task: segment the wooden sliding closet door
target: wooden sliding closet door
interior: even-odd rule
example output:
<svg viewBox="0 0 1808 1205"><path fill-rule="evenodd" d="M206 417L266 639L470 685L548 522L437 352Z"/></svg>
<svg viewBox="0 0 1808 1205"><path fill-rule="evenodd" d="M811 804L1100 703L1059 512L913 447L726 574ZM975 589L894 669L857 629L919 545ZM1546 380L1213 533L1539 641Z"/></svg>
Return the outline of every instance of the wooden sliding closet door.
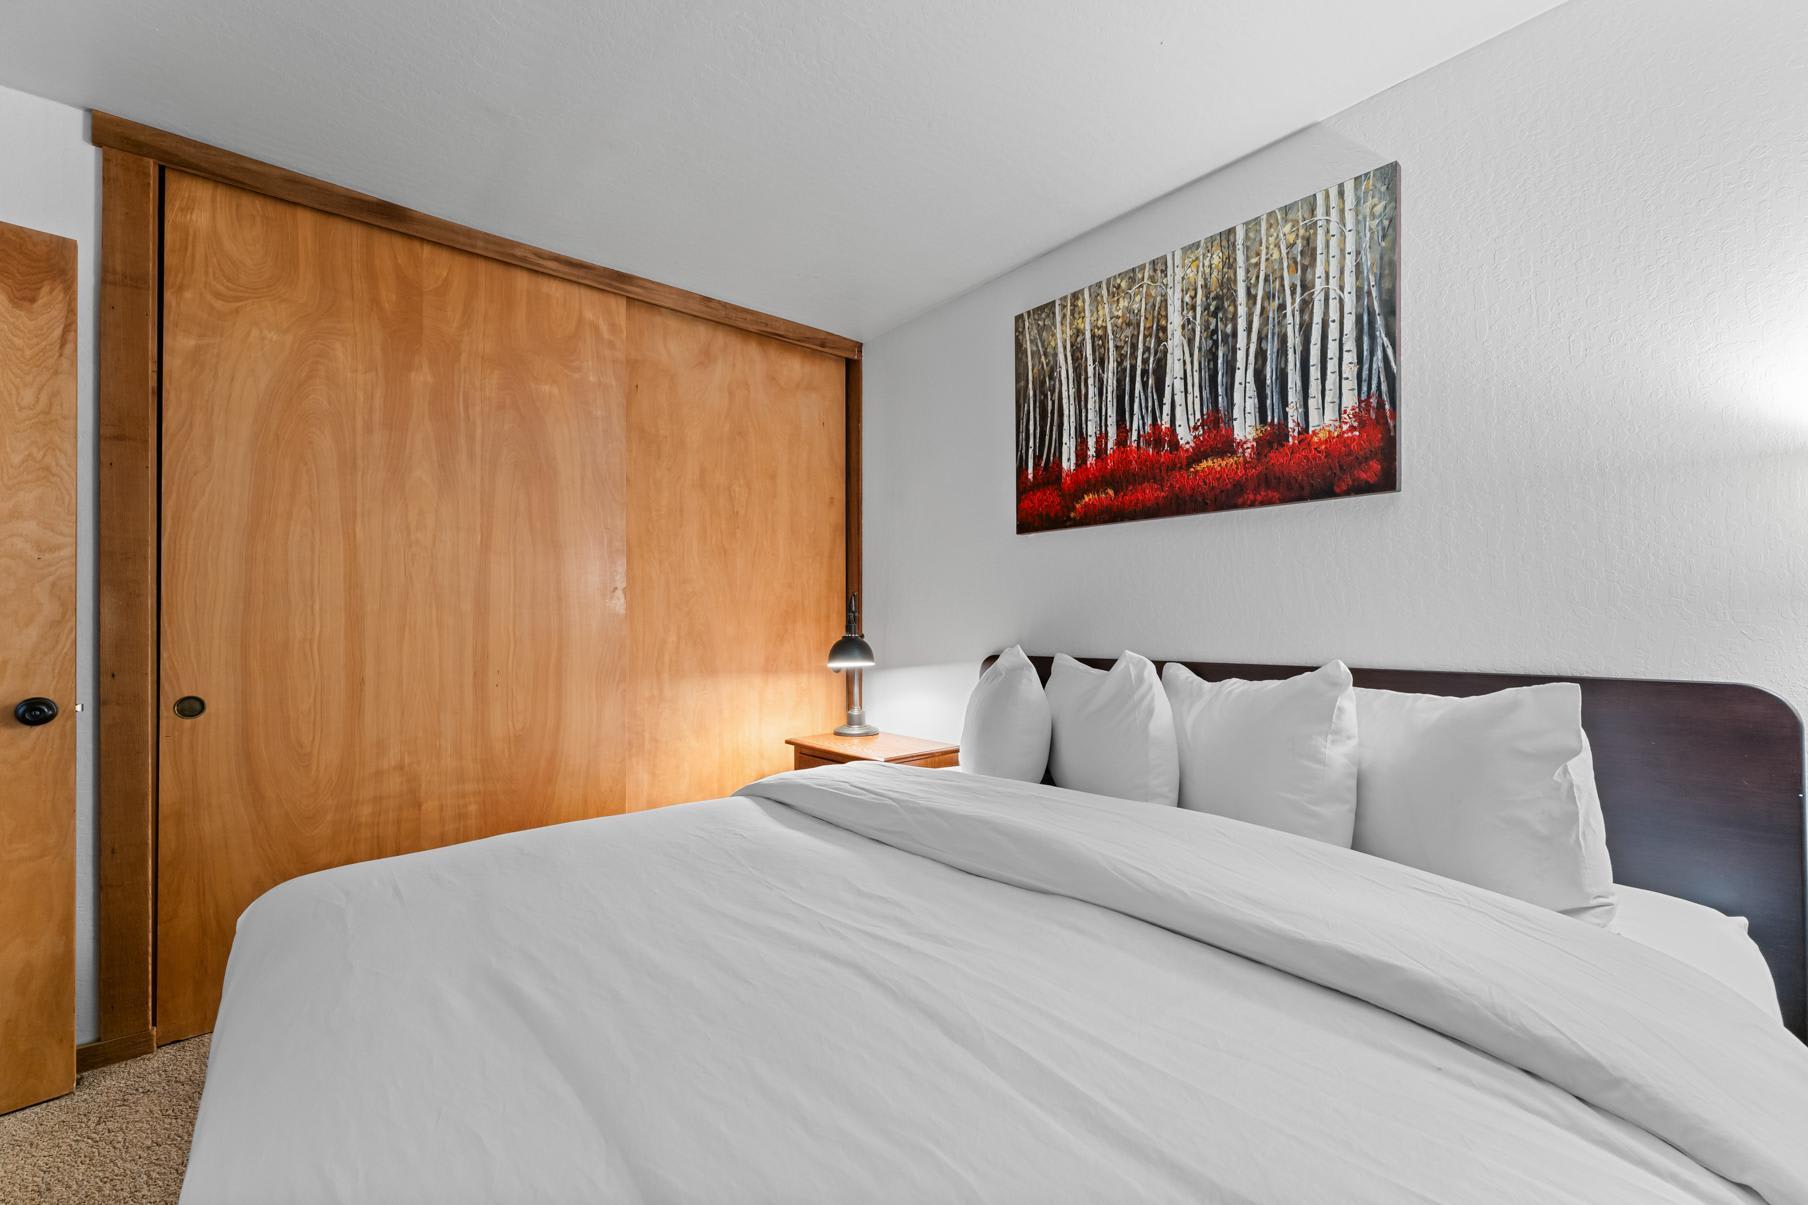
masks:
<svg viewBox="0 0 1808 1205"><path fill-rule="evenodd" d="M626 302L621 297L172 171L166 185L163 363L163 499L157 927L157 1023L160 1042L210 1029L236 917L264 889L311 870L622 809L625 800L622 687L628 664Z"/></svg>
<svg viewBox="0 0 1808 1205"><path fill-rule="evenodd" d="M77 246L70 240L0 222L0 583L7 611L0 633L0 1114L69 1092L75 1081L75 738Z"/></svg>
<svg viewBox="0 0 1808 1205"><path fill-rule="evenodd" d="M844 683L823 664L845 614L845 364L843 359L631 300L627 317L631 388L629 480L630 808L719 796L764 775L792 768L787 738L838 723Z"/></svg>

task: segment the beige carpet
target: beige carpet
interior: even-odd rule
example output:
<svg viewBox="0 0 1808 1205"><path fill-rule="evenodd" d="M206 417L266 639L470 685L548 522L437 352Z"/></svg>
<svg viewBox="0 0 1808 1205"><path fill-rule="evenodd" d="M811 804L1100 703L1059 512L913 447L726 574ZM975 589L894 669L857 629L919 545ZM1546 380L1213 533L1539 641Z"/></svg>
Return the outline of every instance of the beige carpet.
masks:
<svg viewBox="0 0 1808 1205"><path fill-rule="evenodd" d="M201 1037L163 1047L151 1055L82 1074L72 1095L0 1117L0 1205L160 1205L177 1202L204 1076L209 1039Z"/></svg>

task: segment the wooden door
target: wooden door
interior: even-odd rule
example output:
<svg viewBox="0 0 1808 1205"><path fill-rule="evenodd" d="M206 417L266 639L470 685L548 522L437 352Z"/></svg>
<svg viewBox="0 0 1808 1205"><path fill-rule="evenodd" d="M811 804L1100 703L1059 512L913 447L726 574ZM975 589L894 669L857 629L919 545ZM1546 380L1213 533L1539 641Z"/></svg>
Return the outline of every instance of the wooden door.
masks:
<svg viewBox="0 0 1808 1205"><path fill-rule="evenodd" d="M75 1079L75 860L76 322L77 247L70 240L0 223L0 582L7 615L0 627L0 1113L70 1092ZM41 706L14 710L31 698L51 699L59 714Z"/></svg>
<svg viewBox="0 0 1808 1205"><path fill-rule="evenodd" d="M172 171L166 184L157 969L157 1023L160 1042L210 1029L237 915L266 888L316 869L616 810L624 806L622 683L627 667L624 298Z"/></svg>
<svg viewBox="0 0 1808 1205"><path fill-rule="evenodd" d="M630 808L720 796L767 774L793 768L787 737L819 732L840 720L844 683L824 665L845 611L845 361L637 301L628 307L631 398L629 450Z"/></svg>

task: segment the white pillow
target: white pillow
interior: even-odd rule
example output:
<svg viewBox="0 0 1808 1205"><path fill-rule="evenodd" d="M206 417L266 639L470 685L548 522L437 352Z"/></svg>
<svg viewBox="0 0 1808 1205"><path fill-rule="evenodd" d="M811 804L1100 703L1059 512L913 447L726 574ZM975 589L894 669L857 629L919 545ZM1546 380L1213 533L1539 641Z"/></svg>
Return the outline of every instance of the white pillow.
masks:
<svg viewBox="0 0 1808 1205"><path fill-rule="evenodd" d="M1749 937L1747 918L1727 915L1709 907L1679 898L1623 885L1615 885L1617 908L1611 930L1639 943L1661 951L1717 979L1751 1001L1780 1023L1781 1013L1775 982L1762 952Z"/></svg>
<svg viewBox="0 0 1808 1205"><path fill-rule="evenodd" d="M1354 849L1506 894L1601 926L1610 922L1614 907L1613 886L1591 756L1580 722L1580 687L1555 682L1465 699L1364 689L1356 689L1360 753Z"/></svg>
<svg viewBox="0 0 1808 1205"><path fill-rule="evenodd" d="M1125 651L1110 671L1095 670L1065 655L1057 655L1046 690L1052 721L1050 764L1053 781L1060 786L1088 792L1173 806L1177 801L1179 775L1173 717L1154 666L1147 658Z"/></svg>
<svg viewBox="0 0 1808 1205"><path fill-rule="evenodd" d="M1585 882L1594 894L1589 904L1564 910L1569 915L1602 926L1609 926L1616 915L1617 897L1610 856L1606 842L1605 825L1595 776L1591 745L1585 730L1581 734L1581 752L1569 765L1569 774L1575 784L1580 815L1580 836L1583 852Z"/></svg>
<svg viewBox="0 0 1808 1205"><path fill-rule="evenodd" d="M1003 652L982 675L969 696L961 735L960 765L976 774L1041 783L1047 769L1051 734L1050 706L1035 668L1019 646L1013 646Z"/></svg>
<svg viewBox="0 0 1808 1205"><path fill-rule="evenodd" d="M1281 681L1204 681L1178 662L1167 663L1161 678L1173 712L1179 764L1179 806L1241 820L1349 848L1357 810L1358 727L1350 672L1340 660L1314 671Z"/></svg>

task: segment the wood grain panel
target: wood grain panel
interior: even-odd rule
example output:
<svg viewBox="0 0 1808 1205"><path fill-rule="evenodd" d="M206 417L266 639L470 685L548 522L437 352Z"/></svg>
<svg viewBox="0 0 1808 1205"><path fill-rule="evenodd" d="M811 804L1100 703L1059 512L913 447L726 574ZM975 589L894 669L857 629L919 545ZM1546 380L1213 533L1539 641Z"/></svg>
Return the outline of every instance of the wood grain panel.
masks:
<svg viewBox="0 0 1808 1205"><path fill-rule="evenodd" d="M7 617L0 631L0 873L0 1113L71 1091L75 1075L75 703L77 246L73 241L0 222L0 582L6 583ZM32 695L52 698L63 712L46 726L28 727L14 721L13 706Z"/></svg>
<svg viewBox="0 0 1808 1205"><path fill-rule="evenodd" d="M830 354L855 359L861 355L860 342L799 323L461 225L311 177L100 111L91 114L91 141L96 145L148 158L172 168L507 263Z"/></svg>
<svg viewBox="0 0 1808 1205"><path fill-rule="evenodd" d="M629 431L630 807L720 796L759 776L791 768L785 738L838 723L842 680L824 668L827 651L840 629L845 575L845 371L841 360L633 301L628 310L631 397Z"/></svg>
<svg viewBox="0 0 1808 1205"><path fill-rule="evenodd" d="M625 299L174 171L166 173L163 552L157 1009L160 1042L210 1028L236 915L264 889L315 869L622 809L625 791L620 683L627 669ZM202 695L207 711L190 721L170 714L176 698Z"/></svg>
<svg viewBox="0 0 1808 1205"><path fill-rule="evenodd" d="M98 692L97 696L99 896L97 959L100 1041L137 1042L152 1026L152 960L156 726L159 417L157 392L159 252L161 235L160 168L148 159L110 150L102 152L102 206L98 400Z"/></svg>

